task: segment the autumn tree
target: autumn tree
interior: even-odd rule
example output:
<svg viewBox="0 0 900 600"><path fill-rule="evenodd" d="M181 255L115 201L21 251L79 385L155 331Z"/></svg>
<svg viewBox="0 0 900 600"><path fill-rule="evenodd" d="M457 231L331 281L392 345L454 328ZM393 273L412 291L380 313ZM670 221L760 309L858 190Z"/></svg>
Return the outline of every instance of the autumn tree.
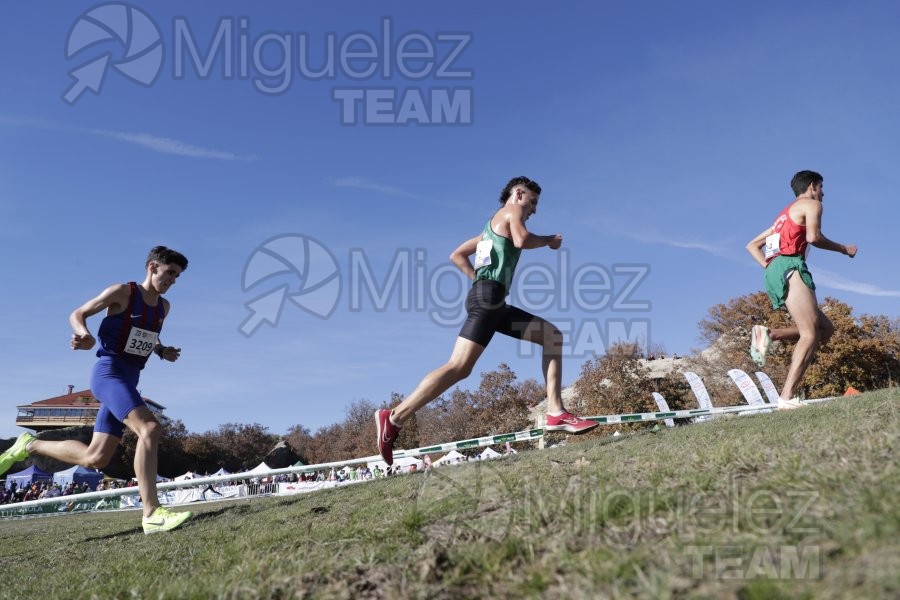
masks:
<svg viewBox="0 0 900 600"><path fill-rule="evenodd" d="M546 399L546 388L544 384L531 377L522 382L518 389L518 393L521 397L521 401L522 405L527 406L530 410Z"/></svg>
<svg viewBox="0 0 900 600"><path fill-rule="evenodd" d="M331 430L325 451L328 462L352 459L373 454L376 437L376 431L373 416L377 406L367 399L359 399L351 402L347 407L344 420L337 427Z"/></svg>
<svg viewBox="0 0 900 600"><path fill-rule="evenodd" d="M309 464L316 464L335 461L334 444L334 440L340 439L343 435L343 425L336 423L318 429L310 441L307 451L308 452Z"/></svg>
<svg viewBox="0 0 900 600"><path fill-rule="evenodd" d="M893 373L897 373L900 350L900 323L887 317L865 315L854 317L850 305L827 297L819 306L836 327L832 339L818 348L814 362L806 372L799 391L807 397L821 397L843 393L850 385L862 391L882 388L890 385ZM699 323L700 335L710 345L705 351L688 362L704 381L716 406L744 404L743 398L726 374L729 369L737 368L749 373L759 370L749 357L748 351L750 330L754 324L764 324L770 328L779 328L792 325L787 310L774 311L765 292L759 292L742 296L710 308L708 317ZM785 378L795 343L775 342L771 346L764 370L779 388Z"/></svg>
<svg viewBox="0 0 900 600"><path fill-rule="evenodd" d="M471 391L454 388L451 392L436 399L417 413L420 446L430 445L453 440L467 439L516 431L526 428L530 425L529 409L542 401L546 396L544 387L532 378L518 383L515 373L505 364L501 363L496 370L481 373L481 380L477 390Z"/></svg>
<svg viewBox="0 0 900 600"><path fill-rule="evenodd" d="M642 362L642 349L638 343L620 342L610 346L605 354L588 361L582 367L581 375L574 385L576 393L590 415L621 414L655 411L656 407L651 395L654 389L649 370ZM611 428L599 427L600 433L609 433Z"/></svg>
<svg viewBox="0 0 900 600"><path fill-rule="evenodd" d="M478 429L474 418L474 402L471 392L456 387L449 394L438 397L418 412L419 424L420 444L424 446L455 440L467 439L477 436Z"/></svg>
<svg viewBox="0 0 900 600"><path fill-rule="evenodd" d="M652 384L655 391L663 396L671 410L681 410L697 408L697 402L686 379L681 371L671 371L661 378L653 380Z"/></svg>
<svg viewBox="0 0 900 600"><path fill-rule="evenodd" d="M807 389L807 397L820 397L841 395L851 386L861 391L865 391L883 388L892 384L893 376L900 368L900 320L879 316L864 315L855 319L849 305L831 298L827 298L821 309L835 325L835 334L829 342L821 348L815 361L806 372L803 384Z"/></svg>
<svg viewBox="0 0 900 600"><path fill-rule="evenodd" d="M507 364L501 363L496 370L482 373L479 387L472 395L472 402L474 410L473 418L478 436L493 435L521 430L529 426L529 398L521 393L523 385L516 383L516 375Z"/></svg>
<svg viewBox="0 0 900 600"><path fill-rule="evenodd" d="M203 473L210 473L226 466L226 457L219 454L219 447L212 432L192 433L187 435L183 443L183 450L188 462L186 470Z"/></svg>
<svg viewBox="0 0 900 600"><path fill-rule="evenodd" d="M269 433L268 428L258 424L245 425L245 424L228 423L220 426L215 432L207 432L210 442L213 446L215 454L226 469L234 472L248 470L260 463L279 440L279 436Z"/></svg>
<svg viewBox="0 0 900 600"><path fill-rule="evenodd" d="M289 429L284 437L286 442L297 456L306 464L310 464L313 439L313 437L308 428L301 425L294 425Z"/></svg>

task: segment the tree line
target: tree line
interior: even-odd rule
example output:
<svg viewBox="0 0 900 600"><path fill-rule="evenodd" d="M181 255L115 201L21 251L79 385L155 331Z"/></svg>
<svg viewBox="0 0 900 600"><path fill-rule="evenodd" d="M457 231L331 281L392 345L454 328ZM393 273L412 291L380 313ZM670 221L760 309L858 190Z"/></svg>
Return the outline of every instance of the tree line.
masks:
<svg viewBox="0 0 900 600"><path fill-rule="evenodd" d="M706 349L679 361L679 369L659 378L651 378L640 344L620 343L609 346L606 353L586 361L574 386L579 412L598 415L656 411L651 392L661 392L673 410L698 406L680 370L692 370L703 378L715 406L741 405L746 401L725 373L734 367L751 373L758 369L748 356L750 328L757 323L774 328L790 324L786 311L773 311L764 293L759 291L713 306L698 326ZM351 402L342 421L321 428L314 433L300 423L291 427L283 437L272 433L262 425L227 424L206 433L189 433L180 421L169 422L159 453L176 461L175 471L213 472L222 467L233 472L251 469L283 438L298 458L308 464L345 460L375 454L375 429L372 415L377 408L395 406L404 396L394 393L380 405L366 398ZM456 388L432 402L405 424L395 448L409 448L521 430L533 426L529 411L545 399L543 384L531 378L521 382L507 364L500 364L496 370L482 372L477 390ZM854 316L851 305L828 297L819 305L835 326L835 336L818 350L816 362L807 370L801 389L807 398L841 395L849 386L864 391L894 386L900 370L900 320L880 315ZM779 387L786 374L793 343L774 343L764 370ZM608 435L613 428L607 425L588 435ZM646 428L647 424L630 424L625 428Z"/></svg>

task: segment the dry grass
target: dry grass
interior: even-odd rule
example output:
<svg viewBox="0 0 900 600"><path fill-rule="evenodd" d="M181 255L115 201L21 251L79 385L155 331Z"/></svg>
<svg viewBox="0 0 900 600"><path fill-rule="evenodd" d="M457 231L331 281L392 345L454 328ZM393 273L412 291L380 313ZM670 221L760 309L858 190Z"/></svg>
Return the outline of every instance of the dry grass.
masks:
<svg viewBox="0 0 900 600"><path fill-rule="evenodd" d="M726 418L703 424L601 440L571 440L567 446L485 463L469 464L288 498L245 500L198 507L198 516L179 531L144 537L137 512L75 515L0 522L0 597L38 596L56 598L407 598L605 598L890 598L900 594L900 572L897 453L899 392L877 392L786 413Z"/></svg>

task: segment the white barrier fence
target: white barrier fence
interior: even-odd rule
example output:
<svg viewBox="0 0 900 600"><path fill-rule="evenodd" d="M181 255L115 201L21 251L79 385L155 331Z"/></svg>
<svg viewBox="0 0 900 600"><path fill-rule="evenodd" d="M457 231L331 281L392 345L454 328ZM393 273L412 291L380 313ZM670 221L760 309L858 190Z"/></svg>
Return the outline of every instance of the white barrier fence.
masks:
<svg viewBox="0 0 900 600"><path fill-rule="evenodd" d="M138 505L133 501L137 494L137 488L131 487L28 501L0 506L0 519L37 515L124 508ZM194 493L203 495L206 500L211 499L209 489L218 484L243 480L255 480L281 475L294 474L364 464L380 460L380 456L374 455L360 458L309 465L300 465L261 472L247 472L216 476L201 477L157 484L157 488L162 500L173 500L165 504L181 504L182 498L188 502L196 501ZM764 403L759 405L691 409L671 411L583 417L587 419L606 425L626 423L715 416L736 413L771 412L773 404ZM509 442L534 441L544 436L545 432L542 427L517 432L451 442L409 450L399 450L394 453L395 459L482 447ZM277 484L250 484L239 485L235 498L287 492ZM322 485L299 491L311 491L333 487L336 482L308 482ZM824 398L805 402L810 404L833 399ZM48 508L55 505L63 505L57 509ZM131 496L132 500L119 500Z"/></svg>

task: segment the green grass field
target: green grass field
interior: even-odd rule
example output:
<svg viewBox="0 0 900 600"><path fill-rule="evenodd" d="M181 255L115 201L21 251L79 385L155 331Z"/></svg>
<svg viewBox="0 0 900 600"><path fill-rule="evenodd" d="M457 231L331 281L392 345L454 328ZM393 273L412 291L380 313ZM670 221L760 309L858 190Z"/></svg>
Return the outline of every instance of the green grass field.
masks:
<svg viewBox="0 0 900 600"><path fill-rule="evenodd" d="M569 439L569 445L485 463L474 463L286 498L264 498L200 505L196 517L180 530L149 536L141 534L139 512L81 514L0 522L0 597L7 598L631 598L897 598L900 594L900 478L897 466L899 392L886 390L788 412L726 418L671 430L591 440Z"/></svg>

